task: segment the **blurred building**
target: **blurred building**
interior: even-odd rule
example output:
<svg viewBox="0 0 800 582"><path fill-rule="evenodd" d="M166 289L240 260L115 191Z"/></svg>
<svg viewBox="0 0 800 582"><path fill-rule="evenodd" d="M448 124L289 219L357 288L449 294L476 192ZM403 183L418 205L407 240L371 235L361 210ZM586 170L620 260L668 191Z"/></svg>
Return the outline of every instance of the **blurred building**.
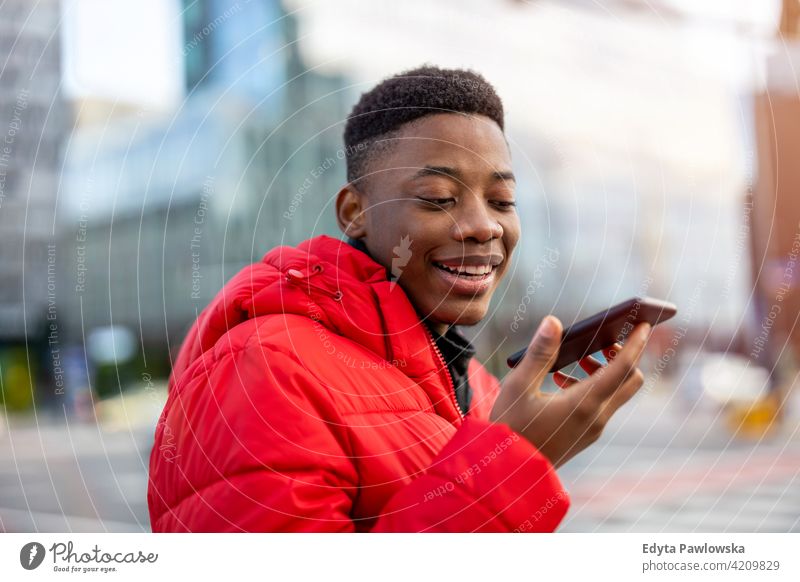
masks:
<svg viewBox="0 0 800 582"><path fill-rule="evenodd" d="M71 139L64 178L63 277L71 291L63 318L72 340L80 343L91 330L111 325L124 326L140 337L148 368L166 370L168 350L175 350L197 315L229 278L277 244L294 244L314 234L338 232L330 202L345 178L341 136L346 104L351 100L342 77L319 74L304 67L297 49L295 23L276 0L232 4L210 1L187 2L183 14L186 97L176 111L157 115L142 111L112 116L105 122L80 126Z"/></svg>
<svg viewBox="0 0 800 582"><path fill-rule="evenodd" d="M32 398L31 373L59 366L59 332L55 323L55 303L61 292L55 281L54 215L63 131L64 113L60 93L59 3L55 0L32 3L23 0L11 0L0 5L0 108L0 373L7 404L20 407L28 406Z"/></svg>
<svg viewBox="0 0 800 582"><path fill-rule="evenodd" d="M297 41L293 19L286 17L280 3L274 0L242 2L233 2L218 0L183 0L182 25L184 42L181 53L184 62L186 90L190 93L198 88L212 86L223 87L229 91L249 96L254 102L259 102L273 93L279 93L282 85L288 81L287 74L290 70L297 71L297 63L291 62L297 51L284 51L284 46Z"/></svg>
<svg viewBox="0 0 800 582"><path fill-rule="evenodd" d="M751 356L771 369L776 368L781 380L788 381L797 371L800 360L800 198L800 169L795 161L800 153L800 101L797 90L797 72L800 65L800 45L795 21L785 12L783 24L794 31L795 39L787 38L784 49L767 60L765 87L754 98L755 109L757 178L750 203L752 208L751 230L752 267L757 319L748 347Z"/></svg>

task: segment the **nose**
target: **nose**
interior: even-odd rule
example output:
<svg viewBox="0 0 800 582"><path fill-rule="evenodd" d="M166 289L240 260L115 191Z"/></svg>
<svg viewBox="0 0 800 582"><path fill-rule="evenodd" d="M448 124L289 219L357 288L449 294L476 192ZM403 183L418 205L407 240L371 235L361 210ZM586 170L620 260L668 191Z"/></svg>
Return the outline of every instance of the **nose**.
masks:
<svg viewBox="0 0 800 582"><path fill-rule="evenodd" d="M452 237L459 242L465 242L471 240L478 243L484 243L490 241L494 238L500 238L503 234L503 227L492 215L483 196L476 194L466 197L451 231Z"/></svg>

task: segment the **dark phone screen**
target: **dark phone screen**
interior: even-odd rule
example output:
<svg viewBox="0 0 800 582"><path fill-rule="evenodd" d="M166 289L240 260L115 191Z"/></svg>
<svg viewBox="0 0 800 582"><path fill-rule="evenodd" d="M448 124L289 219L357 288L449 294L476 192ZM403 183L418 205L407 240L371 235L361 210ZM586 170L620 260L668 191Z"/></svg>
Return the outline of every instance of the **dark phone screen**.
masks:
<svg viewBox="0 0 800 582"><path fill-rule="evenodd" d="M677 307L672 303L649 297L634 297L578 322L564 329L559 355L549 371L554 372L582 358L612 345L616 342L624 343L625 339L638 323L647 322L654 326L673 317L677 312ZM506 359L508 366L514 368L525 355L526 347Z"/></svg>

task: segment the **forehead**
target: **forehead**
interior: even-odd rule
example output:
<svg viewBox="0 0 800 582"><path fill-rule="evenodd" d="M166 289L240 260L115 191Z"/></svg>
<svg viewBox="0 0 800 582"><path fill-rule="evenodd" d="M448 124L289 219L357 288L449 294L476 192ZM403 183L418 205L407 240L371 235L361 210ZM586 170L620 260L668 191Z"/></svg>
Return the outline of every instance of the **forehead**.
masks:
<svg viewBox="0 0 800 582"><path fill-rule="evenodd" d="M510 155L504 134L496 122L485 116L446 113L427 116L407 124L401 128L391 141L391 147L377 164L385 169L395 168L412 173L417 169L426 165L446 165L460 167L474 174L483 174L510 169Z"/></svg>

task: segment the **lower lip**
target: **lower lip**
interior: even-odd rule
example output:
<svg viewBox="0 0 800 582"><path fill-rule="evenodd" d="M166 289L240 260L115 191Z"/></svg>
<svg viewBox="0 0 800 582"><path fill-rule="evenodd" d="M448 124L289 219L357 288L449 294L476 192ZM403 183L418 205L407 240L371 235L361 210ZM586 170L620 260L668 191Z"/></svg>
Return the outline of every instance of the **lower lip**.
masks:
<svg viewBox="0 0 800 582"><path fill-rule="evenodd" d="M432 267L448 287L449 291L472 296L482 294L489 290L494 282L497 266L489 273L480 278L472 278L456 275L432 265Z"/></svg>

